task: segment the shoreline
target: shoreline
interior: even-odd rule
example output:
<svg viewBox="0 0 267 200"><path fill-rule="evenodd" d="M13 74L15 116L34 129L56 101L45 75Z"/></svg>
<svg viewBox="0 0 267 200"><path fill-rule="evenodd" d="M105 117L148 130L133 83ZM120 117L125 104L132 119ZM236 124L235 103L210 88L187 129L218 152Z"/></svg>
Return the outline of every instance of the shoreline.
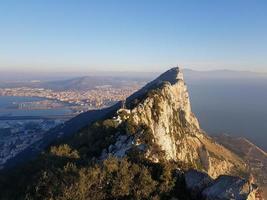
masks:
<svg viewBox="0 0 267 200"><path fill-rule="evenodd" d="M25 117L38 117L40 118L48 116L58 116L62 116L66 115L67 116L72 116L78 114L76 110L70 107L71 105L54 99L42 97L30 96L8 96L0 95L0 102L1 102L2 99L2 103L0 103L0 110L1 110L0 116L1 118L5 117L20 117L18 118ZM38 109L38 104L37 106L33 106L29 105L29 107L21 108L19 108L19 104L30 103L45 101L46 100L51 101L51 105L54 101L54 103L58 103L59 105L54 107L48 104L49 105L41 105ZM12 98L18 98L17 100L13 100ZM12 99L7 99L10 97ZM17 104L13 106L12 104Z"/></svg>

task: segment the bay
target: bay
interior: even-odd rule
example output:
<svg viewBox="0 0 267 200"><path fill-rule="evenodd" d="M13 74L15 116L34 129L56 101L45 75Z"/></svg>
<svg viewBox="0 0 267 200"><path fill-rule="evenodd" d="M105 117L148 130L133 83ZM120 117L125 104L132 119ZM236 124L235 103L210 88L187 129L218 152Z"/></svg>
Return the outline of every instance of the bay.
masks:
<svg viewBox="0 0 267 200"><path fill-rule="evenodd" d="M63 105L62 107L53 109L33 109L35 110L29 109L20 109L14 108L14 104L22 103L27 102L32 102L45 100L45 98L34 97L8 96L0 96L0 116L38 116L65 115L70 114L73 112L68 107Z"/></svg>

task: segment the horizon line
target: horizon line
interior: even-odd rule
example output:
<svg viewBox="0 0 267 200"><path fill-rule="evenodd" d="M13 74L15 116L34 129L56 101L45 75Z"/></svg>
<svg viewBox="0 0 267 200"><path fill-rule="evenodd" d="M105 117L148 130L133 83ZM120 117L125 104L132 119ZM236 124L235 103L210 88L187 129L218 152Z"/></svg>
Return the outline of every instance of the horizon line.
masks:
<svg viewBox="0 0 267 200"><path fill-rule="evenodd" d="M156 70L154 71L148 70L103 70L99 69L95 70L96 69L82 70L49 70L33 70L28 69L24 70L16 69L0 69L0 72L3 73L21 73L25 74L48 73L62 73L66 74L73 73L100 73L102 72L107 73L111 72L109 73L162 73L167 70L178 66L171 66L163 70ZM224 71L233 72L252 73L263 74L267 74L267 71L251 70L246 70L230 69L226 68L212 69L196 69L184 67L180 67L180 64L179 67L182 71L187 70L185 71L205 72L217 72Z"/></svg>

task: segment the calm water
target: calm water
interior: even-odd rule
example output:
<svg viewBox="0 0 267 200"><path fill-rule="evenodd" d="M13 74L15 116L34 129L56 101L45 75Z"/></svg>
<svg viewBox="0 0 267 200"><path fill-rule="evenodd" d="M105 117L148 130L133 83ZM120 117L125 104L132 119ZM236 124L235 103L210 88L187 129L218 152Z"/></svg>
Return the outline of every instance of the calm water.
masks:
<svg viewBox="0 0 267 200"><path fill-rule="evenodd" d="M33 97L22 97L4 96L0 96L0 116L7 116L5 115L14 116L38 116L57 115L61 115L68 114L72 113L72 111L66 107L55 109L33 110L22 110L18 109L10 108L13 104L14 103L18 103L29 102L45 100L43 98Z"/></svg>
<svg viewBox="0 0 267 200"><path fill-rule="evenodd" d="M199 120L201 126L207 133L211 134L226 133L237 136L242 136L247 138L265 150L267 150L267 81L250 80L250 81L245 80L237 81L224 81L222 82L218 81L200 81L188 84L192 107Z"/></svg>

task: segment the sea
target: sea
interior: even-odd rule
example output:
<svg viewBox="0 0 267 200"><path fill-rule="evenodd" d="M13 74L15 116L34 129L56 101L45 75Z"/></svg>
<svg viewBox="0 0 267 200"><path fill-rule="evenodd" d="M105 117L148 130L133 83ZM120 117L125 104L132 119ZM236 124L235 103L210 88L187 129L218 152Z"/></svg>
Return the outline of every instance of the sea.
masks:
<svg viewBox="0 0 267 200"><path fill-rule="evenodd" d="M14 104L29 102L40 101L45 100L45 98L33 97L10 96L9 96L0 96L0 117L7 116L44 116L63 115L67 115L72 113L72 110L67 107L68 106L63 106L59 108L53 109L36 109L32 110L26 109L20 109L14 108Z"/></svg>
<svg viewBox="0 0 267 200"><path fill-rule="evenodd" d="M267 152L267 81L250 80L242 81L235 80L231 81L221 81L217 80L212 82L204 81L200 81L193 83L189 83L188 87L189 89L192 108L200 123L201 128L210 135L223 133L238 137L245 137L258 146Z"/></svg>

